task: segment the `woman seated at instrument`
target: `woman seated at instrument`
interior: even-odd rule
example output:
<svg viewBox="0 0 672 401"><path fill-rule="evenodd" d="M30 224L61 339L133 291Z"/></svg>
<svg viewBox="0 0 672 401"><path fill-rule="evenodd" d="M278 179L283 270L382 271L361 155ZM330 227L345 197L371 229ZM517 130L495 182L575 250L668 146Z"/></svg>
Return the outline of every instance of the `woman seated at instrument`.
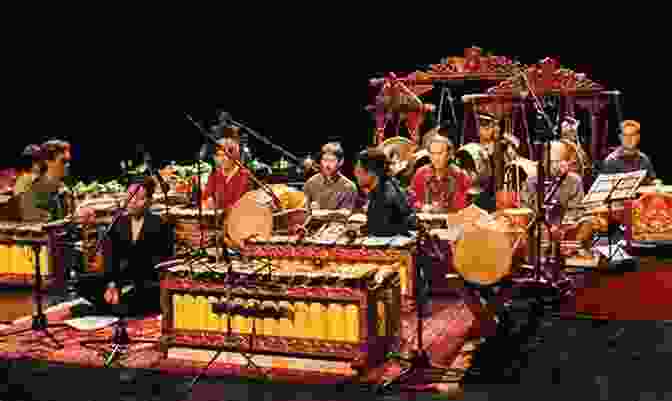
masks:
<svg viewBox="0 0 672 401"><path fill-rule="evenodd" d="M248 170L239 168L234 160L240 161L240 140L237 128L233 128L225 127L220 129L221 138L218 141L218 145L214 157L216 167L210 175L203 196L207 203L205 207L228 211L249 189L249 174Z"/></svg>
<svg viewBox="0 0 672 401"><path fill-rule="evenodd" d="M73 307L72 313L80 315L88 314L139 315L160 310L158 274L154 267L174 255L174 242L172 231L168 226L162 223L160 216L150 211L151 202L156 188L155 179L146 176L141 183L134 183L129 186L128 194L136 193L128 205L128 213L121 216L111 230L105 245L106 271L103 276L80 280L77 285L77 292L93 305Z"/></svg>

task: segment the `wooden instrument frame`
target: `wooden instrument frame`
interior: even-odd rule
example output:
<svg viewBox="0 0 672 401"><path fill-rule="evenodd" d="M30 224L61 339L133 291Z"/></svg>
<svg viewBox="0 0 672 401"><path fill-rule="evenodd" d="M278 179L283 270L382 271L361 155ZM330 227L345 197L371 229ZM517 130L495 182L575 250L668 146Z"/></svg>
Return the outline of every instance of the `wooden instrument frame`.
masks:
<svg viewBox="0 0 672 401"><path fill-rule="evenodd" d="M374 289L369 288L369 283L365 280L355 280L349 288L309 287L287 287L282 290L268 290L236 287L232 288L223 281L218 282L212 281L207 282L194 280L186 276L164 271L161 278L161 305L163 313L162 323L161 350L167 355L170 348L177 347L252 353L349 362L354 369L371 368L384 362L386 353L392 351L400 336L400 287L397 273L384 285ZM246 334L240 333L231 333L237 337L241 337L245 340L238 346L227 345L227 333L218 331L175 329L172 296L177 294L188 294L194 296L224 296L229 295L233 298L253 299L261 301L314 302L333 304L356 305L359 309L359 341L353 342L283 336L270 336L257 333ZM380 335L378 327L378 302L383 302L385 310L384 334Z"/></svg>

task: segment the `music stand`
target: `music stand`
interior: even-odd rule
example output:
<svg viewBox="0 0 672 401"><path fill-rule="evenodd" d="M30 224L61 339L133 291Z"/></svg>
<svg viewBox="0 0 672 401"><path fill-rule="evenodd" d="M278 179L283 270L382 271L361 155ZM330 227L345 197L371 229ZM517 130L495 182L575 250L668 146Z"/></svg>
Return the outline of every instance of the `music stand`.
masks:
<svg viewBox="0 0 672 401"><path fill-rule="evenodd" d="M582 202L585 204L603 203L607 205L607 227L608 231L607 235L608 247L608 263L611 263L619 253L621 258L625 258L625 253L621 245L617 243L612 245L612 238L616 230L612 229L613 223L613 203L626 201L634 198L639 187L647 175L646 169L629 173L609 174L603 174L599 175Z"/></svg>
<svg viewBox="0 0 672 401"><path fill-rule="evenodd" d="M16 243L29 246L32 248L35 260L34 263L34 285L33 289L34 295L34 302L37 310L33 317L31 327L8 333L4 333L0 334L0 338L3 338L31 331L42 333L54 343L56 349L62 349L63 345L49 332L48 328L61 327L69 327L63 323L52 324L48 322L48 319L43 310L41 265L40 260L40 254L42 247L47 244L47 240L23 240Z"/></svg>

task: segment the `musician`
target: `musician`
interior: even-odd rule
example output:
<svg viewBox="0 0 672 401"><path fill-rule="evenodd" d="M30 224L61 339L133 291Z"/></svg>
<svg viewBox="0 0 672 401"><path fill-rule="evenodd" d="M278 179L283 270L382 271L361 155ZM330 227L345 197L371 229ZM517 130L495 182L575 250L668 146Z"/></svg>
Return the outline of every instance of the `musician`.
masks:
<svg viewBox="0 0 672 401"><path fill-rule="evenodd" d="M413 207L426 213L452 213L467 207L467 193L472 184L470 177L458 167L451 164L455 149L451 140L445 136L435 135L430 138L428 146L432 164L424 166L417 170L412 181L409 195Z"/></svg>
<svg viewBox="0 0 672 401"><path fill-rule="evenodd" d="M137 315L160 310L158 275L154 267L158 264L173 256L174 242L172 232L168 226L162 223L160 216L151 212L150 207L157 184L153 177L144 177L143 181L130 184L128 191L129 195L138 191L128 205L128 213L121 216L111 230L108 239L105 264L106 270L104 276L80 281L77 285L78 293L93 305L92 306L73 308L73 314L96 314ZM130 284L130 291L126 291Z"/></svg>
<svg viewBox="0 0 672 401"><path fill-rule="evenodd" d="M333 210L339 208L339 200L342 193L355 193L357 190L356 185L350 180L340 173L344 160L344 152L340 143L335 142L331 142L324 145L321 150L320 157L320 173L312 176L304 185L304 191L306 198L306 204L308 209L322 209Z"/></svg>
<svg viewBox="0 0 672 401"><path fill-rule="evenodd" d="M545 193L546 199L550 204L546 209L546 218L551 227L551 234L554 239L561 239L563 234L563 223L579 224L576 240L583 242L584 250L589 250L592 245L592 222L588 219L582 217L581 203L584 197L583 180L579 175L571 171L571 150L565 142L555 141L550 144L550 173L554 183L559 185L553 194L548 193L555 185L550 186ZM526 207L537 210L537 176L528 178L528 190L523 195L523 201Z"/></svg>
<svg viewBox="0 0 672 401"><path fill-rule="evenodd" d="M210 175L204 192L203 197L206 201L206 207L211 209L216 208L219 210L230 210L249 189L249 172L245 169L241 169L233 160L240 161L240 140L238 128L230 127L223 127L219 129L220 138L217 142L217 146L214 157L216 167Z"/></svg>
<svg viewBox="0 0 672 401"><path fill-rule="evenodd" d="M656 179L656 174L652 163L649 157L639 150L640 138L640 123L633 120L627 120L622 123L622 132L620 136L621 146L605 158L602 173L608 174L625 173L642 170L646 170L647 174L645 184L649 184Z"/></svg>
<svg viewBox="0 0 672 401"><path fill-rule="evenodd" d="M14 190L14 196L27 192L31 188L34 181L41 175L42 169L42 164L40 159L41 149L39 145L31 144L25 148L21 155L21 161L17 173L17 177Z"/></svg>
<svg viewBox="0 0 672 401"><path fill-rule="evenodd" d="M367 231L369 236L383 236L410 235L409 231L414 230L416 226L416 219L413 211L409 206L406 195L401 189L397 180L388 176L389 162L381 149L375 148L370 148L359 153L355 165L355 175L361 190L368 195L367 218Z"/></svg>
<svg viewBox="0 0 672 401"><path fill-rule="evenodd" d="M30 190L21 195L20 206L21 220L34 222L39 221L44 222L62 219L71 211L73 206L71 197L67 196L63 180L69 173L69 168L71 156L69 143L61 140L52 140L43 144L40 148L40 174L32 184Z"/></svg>
<svg viewBox="0 0 672 401"><path fill-rule="evenodd" d="M580 125L579 121L569 116L566 116L561 124L561 140L568 141L576 146L576 153L572 158L575 159L570 166L570 171L579 174L586 171L584 170L590 167L590 160L587 153L583 148L579 140L578 131Z"/></svg>

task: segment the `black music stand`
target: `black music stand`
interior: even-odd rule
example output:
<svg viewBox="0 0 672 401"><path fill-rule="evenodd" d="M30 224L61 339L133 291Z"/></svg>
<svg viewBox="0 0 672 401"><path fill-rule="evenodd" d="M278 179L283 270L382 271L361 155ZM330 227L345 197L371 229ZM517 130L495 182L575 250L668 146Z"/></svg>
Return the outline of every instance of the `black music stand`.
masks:
<svg viewBox="0 0 672 401"><path fill-rule="evenodd" d="M378 387L377 392L381 394L389 392L392 386L405 384L418 385L436 383L460 383L467 371L460 369L440 368L433 366L431 359L423 343L424 326L423 301L428 298L421 294L422 289L427 287L422 283L426 283L428 273L425 269L426 265L430 263L431 257L425 254L423 245L430 241L434 241L427 230L421 226L418 232L418 239L415 271L416 275L415 289L417 321L416 332L418 344L417 349L413 351L413 355L409 358L394 358L411 364L396 377L383 383Z"/></svg>
<svg viewBox="0 0 672 401"><path fill-rule="evenodd" d="M31 327L13 332L0 334L0 338L3 338L31 331L42 333L54 343L56 349L62 349L63 345L49 332L48 328L63 327L69 327L63 323L49 323L46 315L43 310L42 287L42 279L40 261L40 252L43 245L47 244L47 240L28 240L17 242L20 244L31 246L35 257L34 268L34 285L33 289L34 295L34 300L37 310L33 317Z"/></svg>
<svg viewBox="0 0 672 401"><path fill-rule="evenodd" d="M621 259L628 259L622 246L617 243L613 243L613 238L618 229L614 227L613 210L613 203L630 200L635 196L637 188L639 187L646 176L646 170L636 172L619 174L605 174L599 175L584 199L584 203L590 203L599 201L607 205L607 233L608 251L607 260L610 265L616 258ZM602 194L607 193L606 197Z"/></svg>

